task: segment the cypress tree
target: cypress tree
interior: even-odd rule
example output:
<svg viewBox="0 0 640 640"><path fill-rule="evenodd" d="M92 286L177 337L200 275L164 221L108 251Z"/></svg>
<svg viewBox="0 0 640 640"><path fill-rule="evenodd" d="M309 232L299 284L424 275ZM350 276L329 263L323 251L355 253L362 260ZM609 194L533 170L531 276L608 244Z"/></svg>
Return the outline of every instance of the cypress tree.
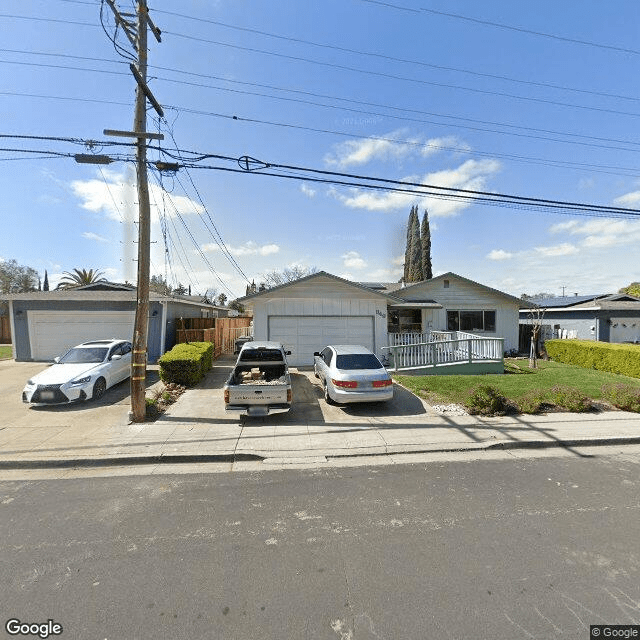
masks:
<svg viewBox="0 0 640 640"><path fill-rule="evenodd" d="M413 205L411 209L407 225L406 245L404 267L404 277L403 275L404 282L410 282L411 262L411 247L413 228L413 218L418 215Z"/></svg>
<svg viewBox="0 0 640 640"><path fill-rule="evenodd" d="M48 275L47 270L45 270L44 281L43 285L43 289L44 291L48 291L50 290L49 286Z"/></svg>
<svg viewBox="0 0 640 640"><path fill-rule="evenodd" d="M423 277L425 280L432 279L433 275L432 272L431 249L431 239L428 212L425 210L422 222L421 233L422 257Z"/></svg>
<svg viewBox="0 0 640 640"><path fill-rule="evenodd" d="M418 213L418 208L416 205L412 225L411 250L410 248L411 256L410 282L418 282L424 279L423 277L422 256L422 247L420 235L420 225Z"/></svg>

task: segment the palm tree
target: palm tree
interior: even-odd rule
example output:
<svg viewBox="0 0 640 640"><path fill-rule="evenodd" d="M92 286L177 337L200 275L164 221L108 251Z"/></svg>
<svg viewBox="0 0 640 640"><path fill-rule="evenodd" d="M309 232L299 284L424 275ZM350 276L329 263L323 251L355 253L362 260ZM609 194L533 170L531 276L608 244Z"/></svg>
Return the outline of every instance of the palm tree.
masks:
<svg viewBox="0 0 640 640"><path fill-rule="evenodd" d="M73 269L73 273L67 271L63 272L63 277L60 281L57 287L59 289L66 289L73 288L97 282L105 281L103 272L92 269L87 270Z"/></svg>

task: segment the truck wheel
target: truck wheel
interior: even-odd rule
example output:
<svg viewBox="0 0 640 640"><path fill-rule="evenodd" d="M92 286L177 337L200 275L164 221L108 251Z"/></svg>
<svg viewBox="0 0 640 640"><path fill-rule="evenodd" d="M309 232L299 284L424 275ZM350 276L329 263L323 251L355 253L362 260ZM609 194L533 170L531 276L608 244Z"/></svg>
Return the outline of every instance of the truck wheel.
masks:
<svg viewBox="0 0 640 640"><path fill-rule="evenodd" d="M328 390L328 387L325 381L324 388L324 398L327 404L330 405L334 405L336 404L334 400L330 397Z"/></svg>

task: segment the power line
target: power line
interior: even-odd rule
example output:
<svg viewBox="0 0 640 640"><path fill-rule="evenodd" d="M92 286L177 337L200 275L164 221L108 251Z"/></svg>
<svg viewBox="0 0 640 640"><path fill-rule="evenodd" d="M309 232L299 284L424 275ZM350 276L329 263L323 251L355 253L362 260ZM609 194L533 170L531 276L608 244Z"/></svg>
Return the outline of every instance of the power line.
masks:
<svg viewBox="0 0 640 640"><path fill-rule="evenodd" d="M205 166L193 163L192 168L213 169L238 173L264 175L275 177L303 180L385 191L391 191L447 199L456 199L481 203L527 207L567 211L572 211L579 215L595 215L608 217L617 216L640 216L640 209L636 209L533 197L502 193L450 187L370 176L323 170L299 166L265 162L245 156L239 158L217 154L207 154L206 158L236 162L241 168L214 166ZM275 173L275 171L282 171L290 173Z"/></svg>
<svg viewBox="0 0 640 640"><path fill-rule="evenodd" d="M341 64L326 62L300 56L295 56L251 47L247 47L208 39L186 34L182 34L166 30L167 34L186 39L235 49L265 55L332 68L336 69L405 82L462 90L476 93L529 101L557 106L597 111L637 117L639 114L574 104L526 96L520 96L503 92L494 91L436 82L422 79L368 70Z"/></svg>
<svg viewBox="0 0 640 640"><path fill-rule="evenodd" d="M496 79L509 82L597 96L634 101L640 101L640 97L627 96L555 84L475 71L468 69L430 63L420 60L402 58L371 51L365 51L337 45L308 40L291 36L285 36L253 28L239 26L201 17L197 17L175 12L162 10L155 10L156 13L178 17L202 23L202 22L242 32L255 34L284 41L337 51L350 54L356 54L369 57L445 71L450 71L485 78Z"/></svg>
<svg viewBox="0 0 640 640"><path fill-rule="evenodd" d="M250 281L226 245L213 219L200 194L189 172L185 167L185 172L210 223L212 230L207 226L207 223L198 210L197 214L201 217L206 230L207 229L225 257L244 279L250 284ZM172 128L166 119L164 121L167 126L167 130L173 142L179 157L182 162L184 159L180 155L177 143L174 136ZM184 187L176 175L176 180L182 188L186 195L188 195Z"/></svg>
<svg viewBox="0 0 640 640"><path fill-rule="evenodd" d="M610 50L636 55L640 55L640 51L629 48L590 41L538 31L472 17L460 14L452 13L421 7L417 9L378 0L361 0L362 2L414 13L418 14L422 12L433 14L484 25L547 38L569 43Z"/></svg>

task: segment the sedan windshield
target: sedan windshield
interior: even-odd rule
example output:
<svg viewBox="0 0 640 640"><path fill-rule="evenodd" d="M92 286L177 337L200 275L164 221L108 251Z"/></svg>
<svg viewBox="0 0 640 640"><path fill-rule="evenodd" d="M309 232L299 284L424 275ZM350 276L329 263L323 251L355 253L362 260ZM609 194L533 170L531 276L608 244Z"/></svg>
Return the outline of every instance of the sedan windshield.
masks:
<svg viewBox="0 0 640 640"><path fill-rule="evenodd" d="M89 363L100 363L104 361L108 350L105 348L73 348L64 355L59 361L59 363L64 364Z"/></svg>
<svg viewBox="0 0 640 640"><path fill-rule="evenodd" d="M342 370L355 370L378 369L382 368L382 365L375 355L371 354L350 354L348 355L337 355L336 360L336 368Z"/></svg>

